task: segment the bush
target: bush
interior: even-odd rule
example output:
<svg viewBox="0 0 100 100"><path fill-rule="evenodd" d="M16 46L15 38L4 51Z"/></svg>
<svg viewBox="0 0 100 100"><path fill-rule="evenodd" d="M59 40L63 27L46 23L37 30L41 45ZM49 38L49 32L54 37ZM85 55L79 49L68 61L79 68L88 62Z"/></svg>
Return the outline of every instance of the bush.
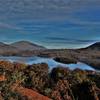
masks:
<svg viewBox="0 0 100 100"><path fill-rule="evenodd" d="M60 79L67 79L67 75L69 74L70 70L68 68L62 67L56 67L58 68L53 68L50 74L52 79L56 82Z"/></svg>
<svg viewBox="0 0 100 100"><path fill-rule="evenodd" d="M76 69L72 71L71 71L69 75L68 73L67 79L69 82L71 86L75 85L79 83L81 83L85 80L89 80L89 77L88 79L86 71L80 70L81 69Z"/></svg>
<svg viewBox="0 0 100 100"><path fill-rule="evenodd" d="M27 73L27 78L25 82L26 82L25 86L28 87L32 87L34 89L38 90L39 92L43 92L45 87L47 87L47 86L49 79L48 75L49 71L48 65L44 63L40 64L35 64L31 66L28 66L27 72L26 70L25 72L25 76Z"/></svg>
<svg viewBox="0 0 100 100"><path fill-rule="evenodd" d="M59 80L55 86L51 94L51 98L55 100L74 100L74 97L71 90L69 86L69 84L67 80Z"/></svg>
<svg viewBox="0 0 100 100"><path fill-rule="evenodd" d="M2 68L9 71L13 71L14 70L14 66L13 63L12 63L8 61L0 61L0 68Z"/></svg>
<svg viewBox="0 0 100 100"><path fill-rule="evenodd" d="M24 71L26 69L27 65L22 63L17 63L15 62L13 63L15 72L16 70L19 71Z"/></svg>
<svg viewBox="0 0 100 100"><path fill-rule="evenodd" d="M76 98L78 98L80 100L99 100L98 96L96 92L96 86L93 82L89 81L85 81L81 83L76 85L76 90L75 88L74 92L76 96Z"/></svg>

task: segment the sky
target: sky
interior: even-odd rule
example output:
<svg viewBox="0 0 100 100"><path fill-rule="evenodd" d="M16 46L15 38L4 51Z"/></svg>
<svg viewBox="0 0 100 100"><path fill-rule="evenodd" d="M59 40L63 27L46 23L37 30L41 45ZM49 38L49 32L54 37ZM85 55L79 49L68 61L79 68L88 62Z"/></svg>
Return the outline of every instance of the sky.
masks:
<svg viewBox="0 0 100 100"><path fill-rule="evenodd" d="M44 46L48 48L81 48L89 45L96 42L100 42L100 0L0 0L0 42L10 43L23 40L30 41Z"/></svg>

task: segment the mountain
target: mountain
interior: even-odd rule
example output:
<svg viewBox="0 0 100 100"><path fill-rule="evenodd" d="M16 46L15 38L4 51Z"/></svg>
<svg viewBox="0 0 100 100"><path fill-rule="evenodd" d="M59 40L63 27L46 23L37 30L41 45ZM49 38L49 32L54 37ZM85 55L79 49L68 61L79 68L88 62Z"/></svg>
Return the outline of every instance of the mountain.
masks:
<svg viewBox="0 0 100 100"><path fill-rule="evenodd" d="M100 50L100 42L97 42L87 47L86 49L96 50Z"/></svg>
<svg viewBox="0 0 100 100"><path fill-rule="evenodd" d="M16 42L9 45L12 46L22 51L26 51L26 50L30 51L35 50L42 50L47 49L45 47L32 43L28 41L18 41L20 42Z"/></svg>
<svg viewBox="0 0 100 100"><path fill-rule="evenodd" d="M46 48L42 46L36 44L26 41L18 41L20 42L16 42L11 44L7 44L0 42L0 55L5 56L31 56L37 54L37 52L42 51L40 50L45 50Z"/></svg>
<svg viewBox="0 0 100 100"><path fill-rule="evenodd" d="M4 43L0 42L0 53L2 53L13 52L17 52L18 49L17 48L10 45L8 45Z"/></svg>

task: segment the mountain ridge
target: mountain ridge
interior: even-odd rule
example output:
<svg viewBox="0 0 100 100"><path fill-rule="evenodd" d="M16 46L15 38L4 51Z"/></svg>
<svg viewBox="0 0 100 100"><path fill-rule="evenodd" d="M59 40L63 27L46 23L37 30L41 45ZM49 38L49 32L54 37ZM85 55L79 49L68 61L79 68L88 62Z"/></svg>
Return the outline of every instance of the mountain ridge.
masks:
<svg viewBox="0 0 100 100"><path fill-rule="evenodd" d="M25 50L23 51L27 50L31 50L29 51L36 50L41 50L46 49L46 48L37 44L27 41L20 41L12 43L9 45L17 48L20 50Z"/></svg>
<svg viewBox="0 0 100 100"><path fill-rule="evenodd" d="M9 56L16 55L16 56L20 55L18 56L23 55L24 52L24 56L26 53L26 55L30 55L28 53L30 52L43 50L47 49L45 47L32 43L28 41L19 41L17 42L16 42L9 44L1 42L0 43L0 55L5 56ZM30 54L31 56L31 53Z"/></svg>
<svg viewBox="0 0 100 100"><path fill-rule="evenodd" d="M13 42L15 43L8 44L1 42L0 43L0 55L2 55L9 56L7 55L12 56L13 55L20 56L24 56L22 55L29 56L36 55L40 55L44 52L45 54L47 51L48 55L50 53L51 55L54 50L56 54L57 52L57 51L61 50L62 51L67 50L65 51L70 50L68 51L73 50L77 52L78 50L79 52L82 51L80 50L89 52L94 51L99 51L100 49L100 42L95 43L85 48L77 49L66 49L68 48L64 49L48 49L40 45L38 45L28 41L19 41L17 42Z"/></svg>
<svg viewBox="0 0 100 100"><path fill-rule="evenodd" d="M18 42L14 42L9 44L1 42L0 43L0 50L3 49L7 49L7 50L11 49L15 49L25 51L26 50L30 51L35 50L43 50L48 49L46 47L39 45L35 43L33 43L29 41L16 41ZM92 44L87 47L78 49L79 50L86 49L90 49L95 50L93 49L98 50L100 50L100 42L95 42L97 43ZM67 48L66 47L66 49L67 49ZM77 50L77 49L76 48L76 50Z"/></svg>
<svg viewBox="0 0 100 100"><path fill-rule="evenodd" d="M100 50L100 42L97 42L87 47L87 49L92 48L90 49L95 49Z"/></svg>

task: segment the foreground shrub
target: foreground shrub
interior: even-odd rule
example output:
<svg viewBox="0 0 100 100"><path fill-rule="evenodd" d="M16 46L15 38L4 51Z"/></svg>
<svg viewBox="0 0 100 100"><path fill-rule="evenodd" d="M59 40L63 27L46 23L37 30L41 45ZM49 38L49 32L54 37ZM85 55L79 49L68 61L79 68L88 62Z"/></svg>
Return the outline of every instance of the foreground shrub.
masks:
<svg viewBox="0 0 100 100"><path fill-rule="evenodd" d="M56 82L60 79L67 79L67 75L69 74L70 70L68 68L62 67L56 67L58 68L53 68L50 75L51 75L51 78Z"/></svg>
<svg viewBox="0 0 100 100"><path fill-rule="evenodd" d="M49 80L48 77L49 69L47 64L43 63L41 64L35 64L31 66L30 65L26 71L25 72L25 76L27 73L27 78L25 82L26 82L25 86L28 87L33 87L33 89L35 89L39 91L39 92L43 92L44 88L45 87L49 84L48 81Z"/></svg>
<svg viewBox="0 0 100 100"><path fill-rule="evenodd" d="M69 84L67 80L59 80L53 89L51 93L51 98L54 100L74 100L74 97L72 92L69 86Z"/></svg>
<svg viewBox="0 0 100 100"><path fill-rule="evenodd" d="M8 61L0 61L0 68L2 68L9 71L13 71L14 70L14 66L13 63L12 63Z"/></svg>
<svg viewBox="0 0 100 100"><path fill-rule="evenodd" d="M89 74L88 77L91 81L95 82L96 85L99 89L100 87L100 74Z"/></svg>
<svg viewBox="0 0 100 100"><path fill-rule="evenodd" d="M11 86L13 86L13 83L11 82L6 81L4 82L0 82L0 84L1 88L0 86L1 95L2 99L0 99L1 100L27 100L25 99L24 98L24 97L20 95L20 94L15 91L12 91Z"/></svg>
<svg viewBox="0 0 100 100"><path fill-rule="evenodd" d="M4 99L2 100L28 100L28 98L24 97L18 92L13 88L17 87L17 89L21 87L23 88L23 93L25 89L26 90L36 91L42 94L43 95L48 96L48 97L53 99L54 100L99 100L100 98L100 74L96 72L90 71L85 71L78 69L73 70L69 70L68 68L63 67L59 67L53 68L51 72L50 73L48 65L44 63L38 64L28 65L17 63L13 63L2 61L0 63L0 80L1 78L0 85L0 100ZM13 91L14 90L16 91Z"/></svg>
<svg viewBox="0 0 100 100"><path fill-rule="evenodd" d="M87 75L86 71L84 71L80 69L76 69L71 71L70 72L67 77L67 79L71 86L81 83L86 80L90 80L89 79L87 76Z"/></svg>
<svg viewBox="0 0 100 100"><path fill-rule="evenodd" d="M23 63L14 62L14 64L13 62L15 72L16 70L19 71L24 71L26 69L27 65Z"/></svg>
<svg viewBox="0 0 100 100"><path fill-rule="evenodd" d="M74 88L74 94L76 99L79 100L99 100L97 90L96 92L97 87L96 86L93 82L89 81L85 81L81 83L76 85ZM100 94L100 91L99 92Z"/></svg>

